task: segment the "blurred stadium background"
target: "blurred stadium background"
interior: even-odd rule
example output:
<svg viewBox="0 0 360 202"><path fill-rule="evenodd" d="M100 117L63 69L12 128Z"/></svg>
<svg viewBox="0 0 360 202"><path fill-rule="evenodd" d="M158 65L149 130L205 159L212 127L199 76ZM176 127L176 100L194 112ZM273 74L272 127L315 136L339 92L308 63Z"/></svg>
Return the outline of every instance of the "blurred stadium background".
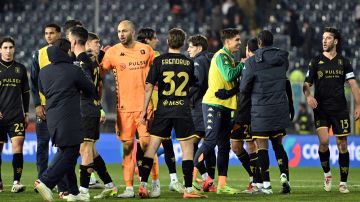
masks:
<svg viewBox="0 0 360 202"><path fill-rule="evenodd" d="M290 67L288 72L293 88L296 112L295 120L299 117L299 107L304 101L302 94L302 83L307 69L307 65L312 57L321 52L322 29L327 26L334 26L341 30L343 38L340 52L350 59L358 79L360 68L357 67L360 62L360 0L323 0L319 1L307 0L135 0L22 0L0 0L0 36L9 35L16 39L16 60L29 67L33 52L46 44L43 34L43 28L48 23L56 23L62 26L67 19L79 19L89 31L97 32L101 38L102 45L112 45L118 42L117 33L117 26L119 21L125 19L132 20L138 29L142 27L150 27L156 29L160 42L157 49L161 52L166 52L166 35L168 30L173 27L179 27L183 29L190 35L200 33L206 35L209 41L209 49L214 52L222 47L219 38L219 30L228 27L236 27L240 29L243 43L262 29L270 29L275 35L275 45L290 52ZM102 131L107 132L114 132L115 109L114 82L112 72L105 76L103 106L107 113L109 122L103 126ZM299 133L298 119L289 130L290 133ZM360 134L359 126L352 121L353 133ZM346 94L349 101L349 106L353 106L350 90ZM31 102L31 119L35 116L33 104ZM308 122L312 121L312 114L309 108L308 117ZM244 46L237 57L244 55ZM32 124L27 130L34 131L34 127ZM309 124L309 131L313 131L312 124ZM186 46L182 50L186 52Z"/></svg>

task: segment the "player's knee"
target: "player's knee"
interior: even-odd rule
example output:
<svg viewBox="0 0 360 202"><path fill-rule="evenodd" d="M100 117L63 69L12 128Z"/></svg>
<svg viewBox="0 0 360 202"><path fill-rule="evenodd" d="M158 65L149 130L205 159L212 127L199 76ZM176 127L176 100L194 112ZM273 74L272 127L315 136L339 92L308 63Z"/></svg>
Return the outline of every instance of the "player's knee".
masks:
<svg viewBox="0 0 360 202"><path fill-rule="evenodd" d="M247 148L249 153L255 153L256 151L256 146L254 142L252 141L248 142L247 143Z"/></svg>
<svg viewBox="0 0 360 202"><path fill-rule="evenodd" d="M240 155L241 154L243 150L243 146L240 144L234 142L234 143L231 144L231 148L233 152L237 155Z"/></svg>
<svg viewBox="0 0 360 202"><path fill-rule="evenodd" d="M340 153L344 153L347 152L347 142L345 141L338 141L337 143L338 149Z"/></svg>
<svg viewBox="0 0 360 202"><path fill-rule="evenodd" d="M123 152L125 156L126 156L132 153L133 147L133 142L131 141L123 141Z"/></svg>

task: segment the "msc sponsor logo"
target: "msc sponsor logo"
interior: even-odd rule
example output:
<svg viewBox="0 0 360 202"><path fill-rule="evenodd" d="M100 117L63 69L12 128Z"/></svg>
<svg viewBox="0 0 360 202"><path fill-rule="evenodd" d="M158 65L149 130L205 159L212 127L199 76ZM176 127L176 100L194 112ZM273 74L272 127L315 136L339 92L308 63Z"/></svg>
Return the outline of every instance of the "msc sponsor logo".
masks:
<svg viewBox="0 0 360 202"><path fill-rule="evenodd" d="M184 100L164 100L163 103L164 106L180 106L184 105Z"/></svg>

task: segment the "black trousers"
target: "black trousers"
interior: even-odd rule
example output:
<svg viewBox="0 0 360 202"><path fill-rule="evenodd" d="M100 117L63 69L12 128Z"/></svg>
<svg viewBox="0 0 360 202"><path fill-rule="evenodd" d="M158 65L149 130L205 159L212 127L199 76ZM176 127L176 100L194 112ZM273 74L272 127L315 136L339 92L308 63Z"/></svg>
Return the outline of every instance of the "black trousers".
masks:
<svg viewBox="0 0 360 202"><path fill-rule="evenodd" d="M68 185L69 192L72 194L77 195L79 192L77 185L77 180L75 172L75 168L79 154L80 145L75 145L73 146L68 146L60 147L58 151L60 153L55 156L50 165L40 178L40 181L44 183L48 188L53 189L64 176L66 176Z"/></svg>

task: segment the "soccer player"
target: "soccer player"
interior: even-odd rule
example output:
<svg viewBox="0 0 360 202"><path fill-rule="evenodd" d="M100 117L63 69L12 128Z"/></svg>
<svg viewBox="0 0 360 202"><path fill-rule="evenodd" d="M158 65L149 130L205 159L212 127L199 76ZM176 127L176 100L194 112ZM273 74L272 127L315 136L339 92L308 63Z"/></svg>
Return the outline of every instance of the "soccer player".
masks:
<svg viewBox="0 0 360 202"><path fill-rule="evenodd" d="M52 161L52 165L48 167L46 171L41 175L39 179L35 181L34 185L44 200L49 201L53 200L51 189L58 183L63 176L67 176L67 183L69 190L68 201L83 201L88 199L79 193L75 171L76 162L79 155L80 144L83 142L84 136L81 130L80 97L80 93L86 96L90 97L94 96L93 85L86 77L79 67L72 64L73 60L69 57L68 53L70 49L70 43L65 39L59 39L55 44L47 49L47 53L51 64L40 70L39 77L39 89L44 95L46 99L46 110L47 124L53 144L59 148L58 155Z"/></svg>
<svg viewBox="0 0 360 202"><path fill-rule="evenodd" d="M140 117L142 124L146 124L146 120L149 118L147 110L154 86L158 82L159 97L158 107L154 117L153 123L149 131L151 135L150 142L143 159L141 182L139 189L139 194L141 198L149 198L150 194L147 188L147 182L153 163L153 158L163 139L167 139L171 138L171 129L175 128L176 137L180 142L183 154L183 160L182 165L185 183L184 198L202 198L206 196L199 193L192 188L193 156L193 145L194 131L194 125L191 118L190 104L188 96L189 88L194 79L194 69L193 62L179 52L184 44L186 35L184 31L177 28L169 30L167 41L169 48L168 53L158 56L154 61L146 80L146 84L144 106Z"/></svg>
<svg viewBox="0 0 360 202"><path fill-rule="evenodd" d="M199 138L195 140L194 147L194 152L195 154L198 148L198 143L201 139L205 137L205 128L203 119L202 104L201 102L206 91L208 87L208 76L210 65L211 59L214 53L207 52L208 42L205 36L201 35L192 35L188 40L188 47L187 51L189 55L194 61L194 74L196 78L196 84L192 87L190 89L189 95L191 103L191 111L192 117L195 127L195 133ZM211 150L205 158L207 171L210 178L214 180L215 174L215 169L216 161L215 150ZM194 168L193 185L199 190L202 188L197 184L196 179L198 169ZM206 188L202 191L207 191L216 192L216 188L214 184L209 187L203 187ZM203 179L198 181L202 183L206 181L206 178Z"/></svg>
<svg viewBox="0 0 360 202"><path fill-rule="evenodd" d="M118 139L122 141L123 145L123 174L126 188L124 193L117 195L121 198L131 198L135 196L133 186L134 170L135 166L132 157L134 137L136 130L139 134L139 138L141 147L145 152L150 139L147 126L140 123L140 115L144 104L143 100L145 96L145 80L155 56L152 48L148 45L135 41L135 26L131 21L125 20L120 22L117 29L120 42L107 50L101 64L103 71L113 70L116 84L117 106L117 113L116 132ZM152 105L149 105L149 115L152 115Z"/></svg>
<svg viewBox="0 0 360 202"><path fill-rule="evenodd" d="M217 144L218 148L217 164L218 170L218 179L217 194L234 194L239 193L239 191L227 185L226 181L228 168L230 145L229 135L231 131L231 111L236 109L237 102L237 98L236 96L223 100L216 97L215 94L219 89L231 90L236 86L236 80L241 73L243 66L242 64L235 65L235 58L233 54L239 50L241 42L240 37L240 31L232 28L221 30L221 39L224 45L224 47L215 53L215 54L211 61L208 83L209 86L203 98L202 103L203 116L205 125L205 138L201 146L196 153L194 159L194 164L202 175L206 173L206 169L203 165L203 161L205 156L214 149ZM203 187L210 187L213 183L213 179L203 176L206 180L206 185Z"/></svg>
<svg viewBox="0 0 360 202"><path fill-rule="evenodd" d="M14 60L15 46L15 42L13 38L9 37L3 37L0 41L0 51L1 55L0 66L0 138L0 192L3 192L3 183L1 177L1 154L3 149L3 145L7 142L7 136L10 136L13 155L12 163L13 169L13 185L11 191L12 192L16 193L25 191L25 185L20 184L23 168L23 147L25 135L25 130L29 121L29 106L30 92L26 68L21 64Z"/></svg>
<svg viewBox="0 0 360 202"><path fill-rule="evenodd" d="M44 96L39 92L38 85L38 77L40 69L51 63L50 62L46 50L50 46L61 37L61 29L58 25L54 24L46 24L44 31L44 38L48 44L34 53L30 70L31 68L31 90L34 102L36 115L36 124L37 146L37 151L36 156L38 176L39 178L46 169L47 169L48 165L48 156L50 136L46 123L45 108L46 101ZM57 187L61 190L64 187L62 186Z"/></svg>
<svg viewBox="0 0 360 202"><path fill-rule="evenodd" d="M93 61L86 52L85 44L86 44L88 37L88 31L82 27L76 26L71 28L68 36L71 44L71 51L75 53L76 58L80 63L81 67L91 81L94 85L94 93L95 97L91 97L81 96L81 100L82 130L85 136L84 141L80 146L80 152L82 159L80 167L80 186L79 190L82 195L90 201L89 186L90 176L93 172L95 170L103 181L105 185L105 188L101 194L94 198L103 198L116 195L117 193L117 189L112 180L106 168L105 163L101 156L97 153L95 143L99 139L100 131L100 121L105 121L105 118L101 118L101 98L99 93L101 80L100 77L100 69L99 65L96 61L97 57L93 57Z"/></svg>
<svg viewBox="0 0 360 202"><path fill-rule="evenodd" d="M245 61L245 65L240 83L240 92L246 95L251 95L251 127L253 138L255 138L258 148L258 159L263 181L263 187L262 192L266 194L273 194L270 181L269 168L268 143L268 139L271 139L278 162L281 162L281 184L289 188L288 177L287 156L282 144L282 136L286 135L285 130L290 124L289 107L289 103L286 90L287 81L286 74L288 67L288 52L272 47L273 43L273 36L271 32L267 30L263 30L258 35L258 44L259 48L252 57Z"/></svg>
<svg viewBox="0 0 360 202"><path fill-rule="evenodd" d="M242 192L247 193L252 193L257 191L256 183L258 183L260 189L261 188L262 182L261 177L259 178L256 172L257 166L256 167L257 159L256 146L255 141L252 137L251 130L251 120L250 116L251 102L250 96L240 92L234 119L234 125L230 136L231 142L231 146L232 150L236 155L242 164L249 176L250 180L249 185L247 189ZM255 52L258 48L258 42L256 38L252 38L247 41L246 50L246 59L254 55ZM235 95L238 91L238 85L236 88L228 91L222 89L218 91L215 95L221 99L226 99L230 97ZM244 149L244 141L247 145L248 152Z"/></svg>
<svg viewBox="0 0 360 202"><path fill-rule="evenodd" d="M339 188L340 193L349 193L347 182L349 167L349 153L347 147L347 137L351 132L349 113L344 93L344 82L348 83L355 100L355 106L354 117L356 121L360 115L360 99L359 90L353 70L349 60L336 52L341 40L340 32L335 28L327 26L324 30L322 39L323 53L313 58L310 63L303 87L303 92L306 97L308 105L314 110L314 118L316 130L320 143L318 152L324 173L324 188L327 192L331 191L332 181L332 175L330 169L329 160L330 154L329 147L329 128L331 127L336 137L336 141L339 152L340 181ZM315 95L311 96L310 88L313 84L315 88Z"/></svg>

